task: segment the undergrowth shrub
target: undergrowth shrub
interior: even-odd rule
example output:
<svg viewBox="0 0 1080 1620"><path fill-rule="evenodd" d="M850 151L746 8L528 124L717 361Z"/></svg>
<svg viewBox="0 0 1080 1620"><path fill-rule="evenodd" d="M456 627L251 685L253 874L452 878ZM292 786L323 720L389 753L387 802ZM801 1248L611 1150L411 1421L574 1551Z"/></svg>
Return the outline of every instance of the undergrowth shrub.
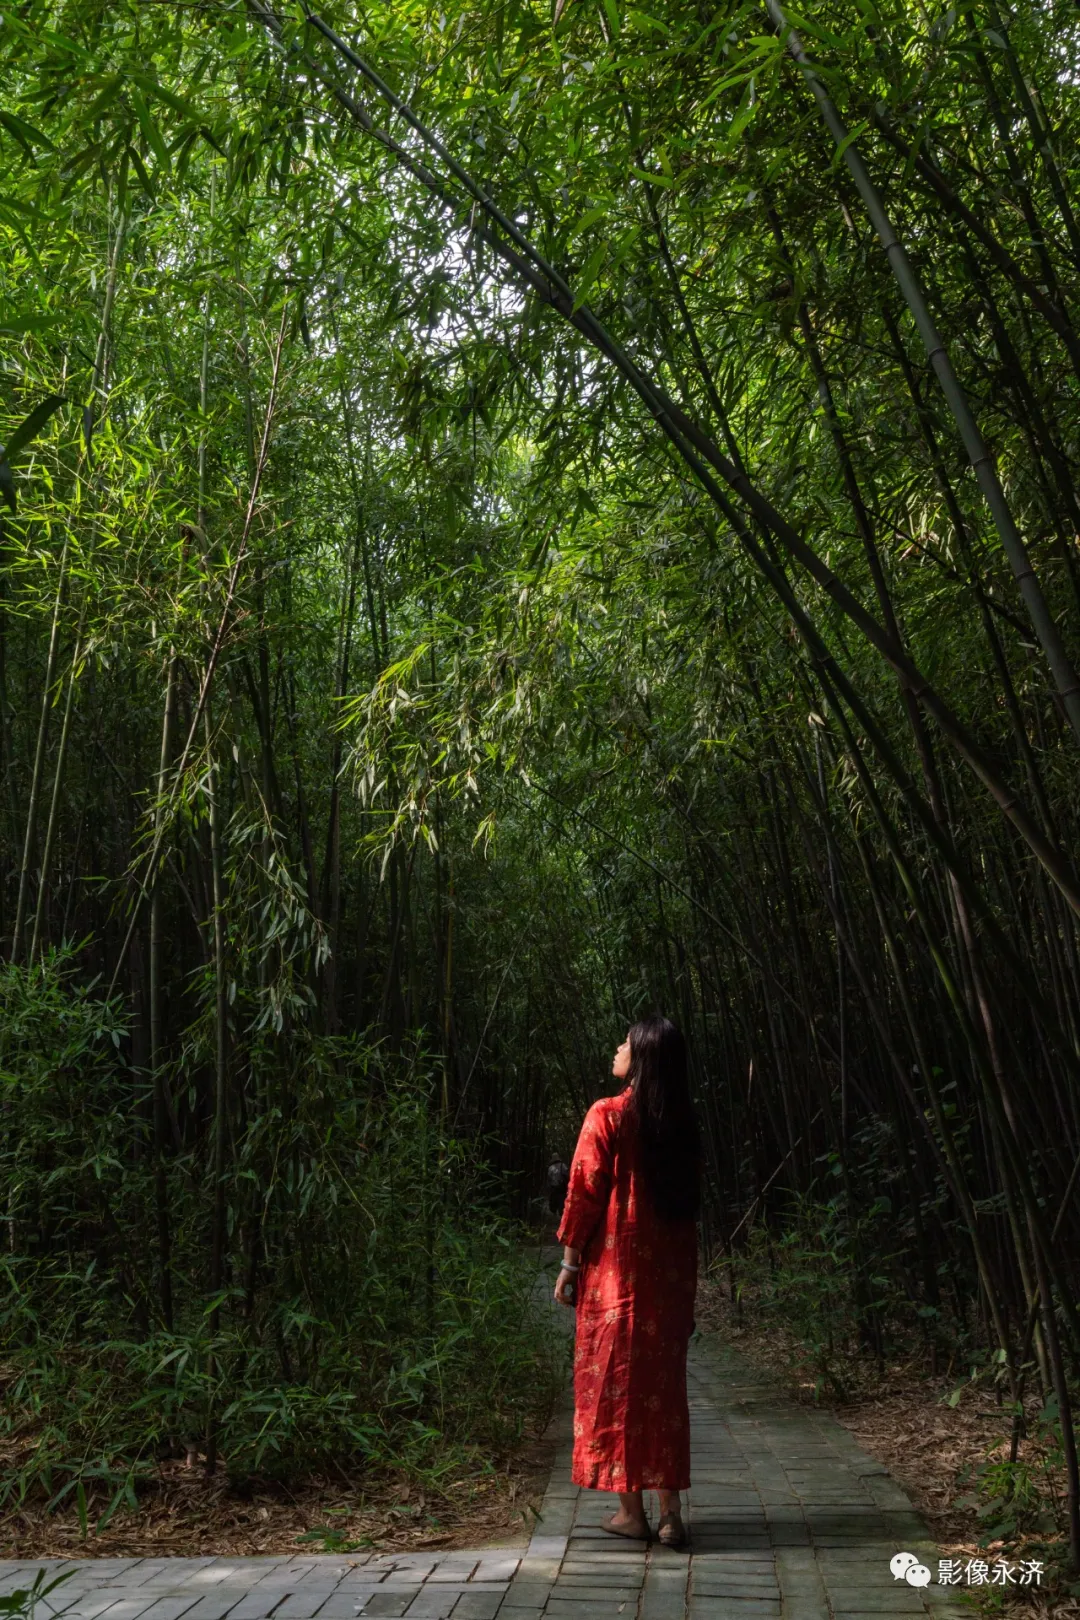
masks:
<svg viewBox="0 0 1080 1620"><path fill-rule="evenodd" d="M248 1047L234 1074L225 1188L225 1287L211 1298L207 1283L214 1190L209 1126L188 1075L170 1075L171 1141L159 1182L153 1141L150 1078L132 1071L116 1012L70 982L62 959L43 968L0 972L0 1182L4 1240L0 1266L0 1453L5 1459L0 1500L9 1503L36 1492L116 1511L166 1456L201 1453L212 1428L224 1466L235 1477L398 1465L437 1481L447 1470L486 1465L547 1416L564 1371L565 1347L536 1303L533 1265L501 1211L505 1201L477 1144L456 1140L440 1121L438 1077L420 1049L393 1057L364 1042L284 1033ZM163 1189L171 1238L172 1324L163 1319L157 1200Z"/></svg>
<svg viewBox="0 0 1080 1620"><path fill-rule="evenodd" d="M880 1358L903 1305L896 1283L889 1270L887 1208L878 1201L853 1218L842 1196L827 1200L793 1196L779 1232L758 1226L752 1233L740 1269L744 1286L751 1279L755 1308L784 1327L796 1340L812 1379L814 1394L845 1399L847 1394L845 1367L852 1355L868 1351Z"/></svg>
<svg viewBox="0 0 1080 1620"><path fill-rule="evenodd" d="M831 1150L817 1157L809 1190L772 1193L766 1212L725 1258L739 1312L746 1308L778 1327L780 1342L791 1345L815 1395L843 1398L870 1375L881 1376L887 1359L918 1360L935 1376L959 1363L980 1366L988 1379L1002 1376L994 1345L988 1350L982 1324L970 1308L968 1277L941 1247L943 1237L962 1252L964 1234L941 1174L923 1178L914 1199L893 1123L875 1114L851 1132L846 1155ZM967 1127L954 1124L954 1139L966 1153ZM990 1214L989 1199L979 1205Z"/></svg>

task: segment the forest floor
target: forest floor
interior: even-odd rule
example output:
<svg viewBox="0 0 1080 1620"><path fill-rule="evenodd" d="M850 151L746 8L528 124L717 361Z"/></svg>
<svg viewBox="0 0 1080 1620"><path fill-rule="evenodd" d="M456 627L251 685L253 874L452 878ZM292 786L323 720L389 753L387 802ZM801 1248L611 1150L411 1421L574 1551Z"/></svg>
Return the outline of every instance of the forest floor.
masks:
<svg viewBox="0 0 1080 1620"><path fill-rule="evenodd" d="M161 1463L156 1480L142 1490L138 1511L120 1510L100 1532L84 1537L74 1506L47 1514L43 1503L29 1503L0 1514L0 1558L239 1556L377 1550L381 1552L522 1546L528 1541L551 1472L553 1441L530 1439L511 1457L490 1468L433 1486L388 1470L357 1484L317 1477L289 1486L271 1480L248 1482L238 1491L223 1474L208 1479L200 1464L188 1468L182 1460ZM0 1475L5 1469L0 1449Z"/></svg>
<svg viewBox="0 0 1080 1620"><path fill-rule="evenodd" d="M924 1358L897 1361L879 1369L873 1357L849 1355L838 1361L846 1399L822 1393L805 1349L793 1331L773 1313L755 1309L753 1297L736 1313L726 1282L704 1276L699 1283L697 1321L699 1329L735 1346L751 1363L768 1369L796 1400L821 1405L851 1432L868 1454L886 1466L922 1515L943 1556L960 1561L1039 1558L1048 1566L1045 1588L960 1588L984 1615L1005 1612L1014 1620L1080 1619L1080 1584L1068 1582L1060 1567L1068 1549L1064 1531L1045 1524L1037 1531L988 1540L970 1477L980 1464L1008 1454L1010 1420L990 1389L977 1383L966 1384L954 1406L945 1399L963 1383L963 1367L931 1375ZM1064 1477L1048 1466L1032 1442L1025 1442L1045 1507L1052 1514L1055 1496L1062 1501ZM1032 1414L1041 1403L1033 1398Z"/></svg>

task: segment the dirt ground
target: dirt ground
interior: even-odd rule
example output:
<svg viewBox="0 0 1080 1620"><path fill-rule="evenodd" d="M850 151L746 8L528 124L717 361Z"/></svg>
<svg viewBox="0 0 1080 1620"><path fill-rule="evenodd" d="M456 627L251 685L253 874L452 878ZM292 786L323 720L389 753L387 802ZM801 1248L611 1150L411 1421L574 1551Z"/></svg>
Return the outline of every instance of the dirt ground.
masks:
<svg viewBox="0 0 1080 1620"><path fill-rule="evenodd" d="M494 1471L453 1480L437 1494L422 1491L414 1483L389 1474L352 1485L346 1480L312 1479L292 1489L269 1482L236 1492L222 1475L210 1480L201 1467L178 1462L161 1465L158 1481L141 1496L138 1512L120 1510L103 1530L84 1539L75 1509L46 1515L41 1505L28 1505L0 1516L0 1557L110 1557L293 1554L300 1552L419 1549L524 1545L530 1535L550 1473L554 1443L534 1440ZM331 1531L329 1539L300 1539L325 1528Z"/></svg>

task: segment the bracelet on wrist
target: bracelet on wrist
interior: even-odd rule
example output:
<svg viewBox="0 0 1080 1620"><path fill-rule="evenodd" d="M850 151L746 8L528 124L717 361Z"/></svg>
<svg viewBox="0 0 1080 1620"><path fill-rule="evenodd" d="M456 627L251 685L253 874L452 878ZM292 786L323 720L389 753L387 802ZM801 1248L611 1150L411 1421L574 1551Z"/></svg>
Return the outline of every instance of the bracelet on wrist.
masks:
<svg viewBox="0 0 1080 1620"><path fill-rule="evenodd" d="M561 1264L563 1270L575 1272L580 1270L580 1264L573 1264L563 1261Z"/></svg>

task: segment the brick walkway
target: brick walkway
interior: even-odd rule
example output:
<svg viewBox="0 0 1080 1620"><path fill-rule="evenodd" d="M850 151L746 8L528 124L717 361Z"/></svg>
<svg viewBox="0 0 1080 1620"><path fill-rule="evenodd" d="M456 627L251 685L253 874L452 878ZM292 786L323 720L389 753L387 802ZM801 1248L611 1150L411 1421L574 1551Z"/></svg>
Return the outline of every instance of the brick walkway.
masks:
<svg viewBox="0 0 1080 1620"><path fill-rule="evenodd" d="M44 1607L71 1620L353 1620L357 1616L403 1616L421 1620L609 1620L880 1620L885 1615L971 1620L953 1589L937 1585L937 1553L903 1491L829 1415L790 1402L731 1350L696 1343L691 1347L690 1384L693 1448L689 1553L619 1541L597 1528L613 1499L569 1485L570 1412L559 1416L558 1452L542 1515L528 1548L427 1554L229 1558L0 1562L0 1595L28 1582L44 1562L52 1573L71 1566L76 1571ZM892 1578L888 1560L899 1549L916 1553L935 1578L921 1589Z"/></svg>

